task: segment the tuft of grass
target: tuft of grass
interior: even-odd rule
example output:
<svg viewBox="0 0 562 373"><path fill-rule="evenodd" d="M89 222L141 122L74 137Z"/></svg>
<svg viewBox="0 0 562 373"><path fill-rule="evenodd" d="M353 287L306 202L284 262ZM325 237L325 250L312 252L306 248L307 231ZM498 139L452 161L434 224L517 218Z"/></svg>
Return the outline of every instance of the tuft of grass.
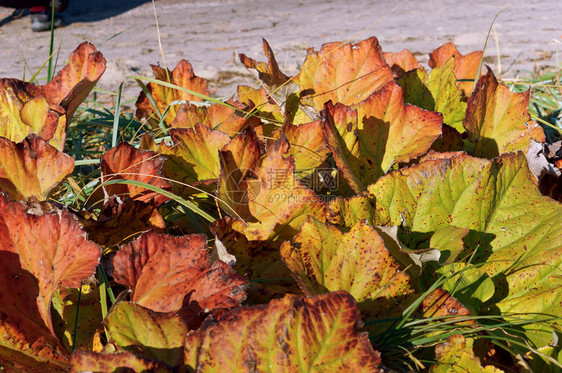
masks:
<svg viewBox="0 0 562 373"><path fill-rule="evenodd" d="M533 120L537 121L543 128L548 143L554 143L562 138L562 68L550 72L534 73L530 77L507 80L503 81L507 84L516 92L523 92L531 88L531 98L529 104L529 111Z"/></svg>

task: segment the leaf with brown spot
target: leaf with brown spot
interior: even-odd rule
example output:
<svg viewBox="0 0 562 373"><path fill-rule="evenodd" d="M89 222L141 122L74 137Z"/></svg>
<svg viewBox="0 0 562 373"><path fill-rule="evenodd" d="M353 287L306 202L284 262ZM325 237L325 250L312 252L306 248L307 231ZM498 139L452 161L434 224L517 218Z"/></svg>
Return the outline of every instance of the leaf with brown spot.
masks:
<svg viewBox="0 0 562 373"><path fill-rule="evenodd" d="M301 71L295 81L300 86L302 94L312 101L314 108L321 110L328 101L350 105L356 104L364 100L387 83L393 79L391 69L386 63L380 46L376 38L372 37L354 44L335 42L324 44L319 52L309 48L307 56L302 66Z"/></svg>
<svg viewBox="0 0 562 373"><path fill-rule="evenodd" d="M74 160L69 156L58 151L39 136L31 134L20 143L16 143L0 137L0 188L9 194L12 199L23 200L29 198L34 198L39 201L47 200L51 191L63 181L74 170Z"/></svg>
<svg viewBox="0 0 562 373"><path fill-rule="evenodd" d="M231 140L229 136L219 131L215 131L202 124L198 123L192 128L175 128L168 131L174 145L168 146L162 143L159 153L167 157L162 170L163 175L180 183L173 183L172 192L177 195L186 196L198 193L201 188L211 191L215 189L219 177L220 165L218 152ZM189 187L195 186L197 190Z"/></svg>
<svg viewBox="0 0 562 373"><path fill-rule="evenodd" d="M220 371L228 372L265 371L283 371L290 372L304 370L311 372L343 371L364 372L379 372L380 354L373 350L365 334L356 333L360 325L359 312L353 299L347 292L335 292L308 298L304 297L287 296L279 300L273 300L267 305L236 309L224 315L216 321L208 319L200 329L188 333L185 342L185 367L200 372Z"/></svg>
<svg viewBox="0 0 562 373"><path fill-rule="evenodd" d="M475 91L469 99L465 118L463 124L469 135L469 140L474 143L473 155L486 158L492 158L504 153L519 151L526 153L531 139L540 142L545 142L544 132L541 127L531 119L528 110L530 91L523 93L511 92L508 86L498 82L490 68L487 74L481 77L477 83Z"/></svg>
<svg viewBox="0 0 562 373"><path fill-rule="evenodd" d="M442 118L438 113L426 111L417 107L405 104L402 95L402 89L395 82L390 82L356 106L350 107L339 104L327 104L323 113L326 119L324 127L329 147L340 170L355 192L359 193L365 190L366 186L373 182L388 171L395 162L406 162L427 152L436 138L441 134Z"/></svg>
<svg viewBox="0 0 562 373"><path fill-rule="evenodd" d="M170 125L174 120L178 111L178 105L169 105L175 101L202 101L202 99L181 90L167 87L152 82L146 85L157 106L158 113L156 113L145 93L142 91L135 105L137 106L136 116L140 119L149 119L149 123L156 128L162 114L168 109L167 115L164 119L164 123ZM209 94L206 80L196 76L190 63L182 59L172 71L153 65L152 66L153 73L158 80L176 85L183 88L208 96Z"/></svg>
<svg viewBox="0 0 562 373"><path fill-rule="evenodd" d="M96 218L82 219L81 221L85 229L88 233L89 239L98 244L105 247L125 244L148 230L159 233L163 232L165 228L165 222L162 216L154 205L139 201L135 201L129 198L125 198L123 202L119 203L116 198L112 198L107 205L104 206L99 214Z"/></svg>
<svg viewBox="0 0 562 373"><path fill-rule="evenodd" d="M306 295L315 295L331 291L346 290L359 302L369 299L373 300L379 298L392 298L412 293L409 276L400 270L398 265L385 247L383 240L374 228L362 222L354 223L349 231L345 232L333 226L309 218L302 226L299 232L291 242L285 241L281 248L281 255L285 263L293 273L299 285Z"/></svg>
<svg viewBox="0 0 562 373"><path fill-rule="evenodd" d="M201 310L211 310L217 308L237 307L244 299L247 281L236 273L226 264L219 260L211 263L205 236L200 234L179 237L148 232L122 248L113 259L115 282L126 286L132 290L131 300L142 306L158 312L167 312L178 311L187 296L190 308Z"/></svg>
<svg viewBox="0 0 562 373"><path fill-rule="evenodd" d="M454 60L454 74L457 80L471 80L469 81L461 81L457 82L458 85L467 97L472 93L474 86L474 82L478 74L478 70L483 53L482 51L477 51L464 55L461 54L453 43L449 42L434 50L429 56L430 58L428 64L432 69L444 65L452 56Z"/></svg>
<svg viewBox="0 0 562 373"><path fill-rule="evenodd" d="M44 322L54 334L50 310L52 297L59 286L66 288L71 287L75 288L80 287L82 280L92 275L99 262L101 251L100 247L86 239L86 235L74 215L66 210L55 211L41 215L32 215L26 212L27 207L18 202L10 202L2 195L0 199L0 240L3 250L19 255L22 268L37 278L39 291L37 298L37 308Z"/></svg>
<svg viewBox="0 0 562 373"><path fill-rule="evenodd" d="M327 222L339 226L350 227L359 221L366 221L367 223L372 225L372 221L374 214L374 201L370 201L368 197L362 194L358 196L348 198L340 197L330 200L326 207L327 213Z"/></svg>
<svg viewBox="0 0 562 373"><path fill-rule="evenodd" d="M396 78L411 70L422 68L421 64L417 60L413 54L407 49L403 49L402 51L396 53L394 52L384 52L383 55L386 62L391 68L394 77Z"/></svg>
<svg viewBox="0 0 562 373"><path fill-rule="evenodd" d="M101 157L102 184L107 181L119 179L124 180L132 180L147 183L165 190L170 190L172 185L169 181L162 179L161 169L164 163L164 158L151 151L145 151L137 149L127 143L123 142L111 149ZM95 202L108 197L117 196L123 199L126 197L145 202L149 202L159 205L167 201L169 198L140 186L125 184L112 184L103 186L104 197L99 190L92 198Z"/></svg>
<svg viewBox="0 0 562 373"><path fill-rule="evenodd" d="M470 311L455 298L451 296L448 292L440 288L437 288L423 299L422 303L423 317L428 318L440 318L448 316L457 316L461 317L470 315ZM467 320L463 322L471 325L475 325L474 320Z"/></svg>
<svg viewBox="0 0 562 373"><path fill-rule="evenodd" d="M171 373L172 369L166 364L138 356L131 352L111 353L100 353L83 350L77 350L72 353L70 364L70 373L98 372L103 373L122 372L120 371L133 372L143 372L166 373Z"/></svg>
<svg viewBox="0 0 562 373"><path fill-rule="evenodd" d="M552 315L558 319L561 315L562 289L560 285L558 268L562 265L562 244L559 238L562 233L562 205L541 195L534 183L523 154L508 153L492 160L471 157L463 153L432 154L422 159L419 164L384 176L369 188L370 197L376 201L375 225L400 225L413 232L432 233L442 228L452 226L470 230L463 240L467 248L456 262L442 267L437 273L452 277L442 286L446 289L455 289L455 295L465 304L478 312L489 314L506 313L527 313L523 317L533 319L532 313ZM539 347L550 343L551 333L533 324L523 326L528 337ZM467 263L465 258L470 258L470 265L466 268Z"/></svg>

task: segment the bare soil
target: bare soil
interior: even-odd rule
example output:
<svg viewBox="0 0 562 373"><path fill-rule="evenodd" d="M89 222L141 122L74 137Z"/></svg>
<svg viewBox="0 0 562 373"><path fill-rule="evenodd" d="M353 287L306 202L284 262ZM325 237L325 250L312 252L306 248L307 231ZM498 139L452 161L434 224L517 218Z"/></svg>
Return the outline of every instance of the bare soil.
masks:
<svg viewBox="0 0 562 373"><path fill-rule="evenodd" d="M183 57L191 62L197 75L207 78L215 95L222 96L232 95L237 84L255 84L253 78L240 64L237 57L239 52L263 60L261 37L269 41L281 66L287 74L295 73L304 60L307 47L319 49L324 42L353 39L357 41L375 35L385 51L398 51L407 47L425 63L429 52L446 42L453 41L462 53L483 49L488 30L495 15L510 4L514 6L498 16L485 53L485 61L502 77L529 76L534 70L560 67L562 59L562 29L561 25L562 3L558 0L515 0L509 4L504 1L475 1L469 2L428 0L424 1L405 0L400 2L398 8L383 19L395 6L392 2L377 0L262 0L258 1L228 0L201 1L159 0L155 2L165 62L160 52L155 18L152 2L145 0L71 0L70 7L63 14L68 25L55 31L56 46L60 48L58 66L80 42L86 40L95 44L108 60L108 69L98 86L114 92L127 75L151 75L150 64L166 65L171 69ZM0 28L0 77L30 78L48 57L49 33L32 33L29 16L3 24ZM133 97L140 90L130 81L127 92ZM13 10L0 7L0 19L9 16Z"/></svg>

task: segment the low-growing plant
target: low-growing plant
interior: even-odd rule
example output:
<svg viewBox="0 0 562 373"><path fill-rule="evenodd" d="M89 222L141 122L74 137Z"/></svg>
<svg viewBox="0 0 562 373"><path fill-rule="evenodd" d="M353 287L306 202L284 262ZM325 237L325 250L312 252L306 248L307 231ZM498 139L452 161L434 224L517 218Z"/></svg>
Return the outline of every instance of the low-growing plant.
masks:
<svg viewBox="0 0 562 373"><path fill-rule="evenodd" d="M141 90L134 115L123 111L120 90L113 105L100 104L99 90L91 101L84 101L105 70L105 58L86 42L71 55L67 66L47 84L38 86L14 79L0 79L0 243L0 366L7 371L221 371L490 371L558 371L562 368L559 342L561 314L562 205L539 192L543 174L528 168L528 159L537 155L532 143L547 144L560 135L545 135L545 128L556 129L561 85L557 76L543 76L532 100L528 90L511 90L488 70L480 72L482 52L462 55L451 42L430 53L429 68L424 68L409 51L383 53L376 37L354 43L329 43L309 52L298 74L290 78L280 70L271 47L263 40L266 63L241 55L241 63L258 76L261 87L239 86L235 95L225 102L209 97L206 80L196 76L188 61L180 61L174 70L153 66L154 78L135 76ZM544 160L553 173L559 172L562 155L555 151Z"/></svg>

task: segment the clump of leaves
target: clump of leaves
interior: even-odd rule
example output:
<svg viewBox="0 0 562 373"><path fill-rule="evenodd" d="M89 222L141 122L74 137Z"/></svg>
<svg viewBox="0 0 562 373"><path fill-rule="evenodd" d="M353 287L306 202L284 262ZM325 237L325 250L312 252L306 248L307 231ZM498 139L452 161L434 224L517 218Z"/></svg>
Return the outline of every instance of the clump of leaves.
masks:
<svg viewBox="0 0 562 373"><path fill-rule="evenodd" d="M105 59L88 43L82 44L51 83L41 87L11 79L0 80L0 190L0 278L0 366L10 371L188 371L381 371L385 369L444 371L511 371L520 369L551 370L561 369L559 339L561 325L562 205L540 193L541 167L560 167L557 148L549 148L542 128L528 112L530 92L512 92L489 71L478 72L482 51L463 55L450 43L432 51L427 69L408 51L384 53L375 37L352 44L333 42L309 51L300 72L293 78L281 72L269 43L263 42L267 63L241 55L241 61L262 83L261 88L239 87L236 96L223 103L208 96L207 84L185 60L172 70L153 67L156 79L147 78L136 104L136 124L115 119L114 132L111 150L89 133L67 140L70 119L104 71ZM532 166L539 154L548 155L549 166ZM74 159L63 151L66 138L80 168L74 168ZM88 111L110 121L112 112Z"/></svg>

